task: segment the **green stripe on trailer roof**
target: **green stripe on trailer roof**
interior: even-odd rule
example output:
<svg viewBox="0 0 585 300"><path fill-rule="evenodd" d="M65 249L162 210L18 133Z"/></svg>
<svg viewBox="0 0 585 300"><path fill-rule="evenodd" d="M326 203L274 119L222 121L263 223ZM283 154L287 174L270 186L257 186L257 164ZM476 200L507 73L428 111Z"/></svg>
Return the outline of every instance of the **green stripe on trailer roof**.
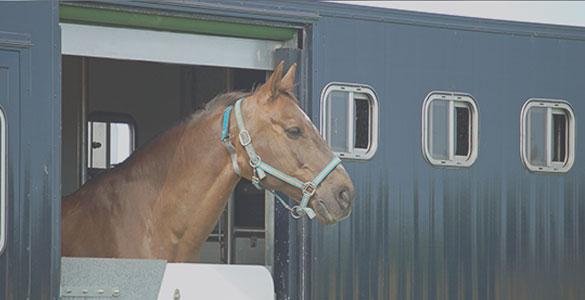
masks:
<svg viewBox="0 0 585 300"><path fill-rule="evenodd" d="M168 31L206 34L261 39L286 41L293 38L295 33L295 29L246 24L179 17L147 14L94 8L60 5L60 21L65 22L128 27L144 28Z"/></svg>

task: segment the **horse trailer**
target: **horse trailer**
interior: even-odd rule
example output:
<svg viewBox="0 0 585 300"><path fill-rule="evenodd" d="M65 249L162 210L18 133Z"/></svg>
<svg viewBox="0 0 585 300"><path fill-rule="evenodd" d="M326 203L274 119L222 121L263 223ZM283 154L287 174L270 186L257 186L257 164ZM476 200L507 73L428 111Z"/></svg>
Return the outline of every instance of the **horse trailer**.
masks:
<svg viewBox="0 0 585 300"><path fill-rule="evenodd" d="M0 298L5 299L181 299L195 294L172 287L176 280L201 290L216 278L266 287L278 299L585 299L585 151L581 144L585 137L581 116L585 114L585 28L450 16L320 2L290 1L175 1L153 2L83 1L0 2ZM61 257L61 198L99 174L123 162L136 149L208 103L219 92L253 89L267 80L281 60L286 67L297 64L295 92L301 106L346 168L356 191L351 216L331 226L304 218L296 219L271 194L256 190L250 182L243 180L234 188L223 214L201 251L199 267L160 284L165 270L194 267L168 264L163 261Z"/></svg>

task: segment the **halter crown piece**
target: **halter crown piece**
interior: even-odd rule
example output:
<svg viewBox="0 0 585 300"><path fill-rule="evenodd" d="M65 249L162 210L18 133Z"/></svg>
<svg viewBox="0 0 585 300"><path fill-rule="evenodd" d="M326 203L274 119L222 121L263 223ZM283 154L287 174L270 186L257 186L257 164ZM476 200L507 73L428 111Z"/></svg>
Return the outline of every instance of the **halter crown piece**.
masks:
<svg viewBox="0 0 585 300"><path fill-rule="evenodd" d="M307 206L311 197L315 192L318 186L325 178L342 161L336 156L332 159L312 181L304 182L296 178L290 176L261 161L261 157L256 154L252 145L252 139L244 124L240 108L241 102L246 98L242 98L237 101L233 107L231 105L227 107L224 112L221 141L227 149L230 154L234 171L238 176L242 176L238 167L236 150L231 141L232 138L229 132L229 115L233 108L239 132L238 139L246 151L249 157L249 162L254 171L252 182L257 189L262 190L266 190L272 194L290 211L292 216L297 219L306 214L312 220L315 216L315 212ZM267 173L301 190L303 195L300 205L291 207L279 196L274 191L261 186L261 182L266 176Z"/></svg>

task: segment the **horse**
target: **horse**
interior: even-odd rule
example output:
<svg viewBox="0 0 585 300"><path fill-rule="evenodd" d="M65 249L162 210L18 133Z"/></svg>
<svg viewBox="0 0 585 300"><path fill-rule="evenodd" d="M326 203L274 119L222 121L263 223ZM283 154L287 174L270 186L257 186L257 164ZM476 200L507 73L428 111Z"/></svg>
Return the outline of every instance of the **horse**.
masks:
<svg viewBox="0 0 585 300"><path fill-rule="evenodd" d="M299 203L292 211L293 217L314 216L323 224L332 224L344 219L350 214L354 198L354 188L350 177L306 114L302 110L292 90L296 65L292 65L284 76L282 61L265 83L251 92L234 92L218 95L203 108L163 133L133 153L126 161L90 180L73 193L62 198L61 256L160 259L172 262L198 262L200 249L218 221L234 188L241 178L251 180L260 188L280 191ZM231 142L230 136L239 137L239 142Z"/></svg>

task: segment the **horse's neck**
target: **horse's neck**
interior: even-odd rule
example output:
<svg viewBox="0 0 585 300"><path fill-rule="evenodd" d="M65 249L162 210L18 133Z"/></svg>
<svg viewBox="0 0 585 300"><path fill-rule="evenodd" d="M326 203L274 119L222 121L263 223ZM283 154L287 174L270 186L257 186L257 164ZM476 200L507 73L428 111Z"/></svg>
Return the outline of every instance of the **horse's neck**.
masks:
<svg viewBox="0 0 585 300"><path fill-rule="evenodd" d="M152 248L163 247L172 244L174 254L165 259L187 261L194 251L198 251L217 222L231 193L239 179L232 169L229 155L220 141L221 132L220 113L208 112L173 129L159 139L149 152L144 152L140 161L149 161L143 166L136 166L135 172L151 174L147 177L150 182L152 198Z"/></svg>

